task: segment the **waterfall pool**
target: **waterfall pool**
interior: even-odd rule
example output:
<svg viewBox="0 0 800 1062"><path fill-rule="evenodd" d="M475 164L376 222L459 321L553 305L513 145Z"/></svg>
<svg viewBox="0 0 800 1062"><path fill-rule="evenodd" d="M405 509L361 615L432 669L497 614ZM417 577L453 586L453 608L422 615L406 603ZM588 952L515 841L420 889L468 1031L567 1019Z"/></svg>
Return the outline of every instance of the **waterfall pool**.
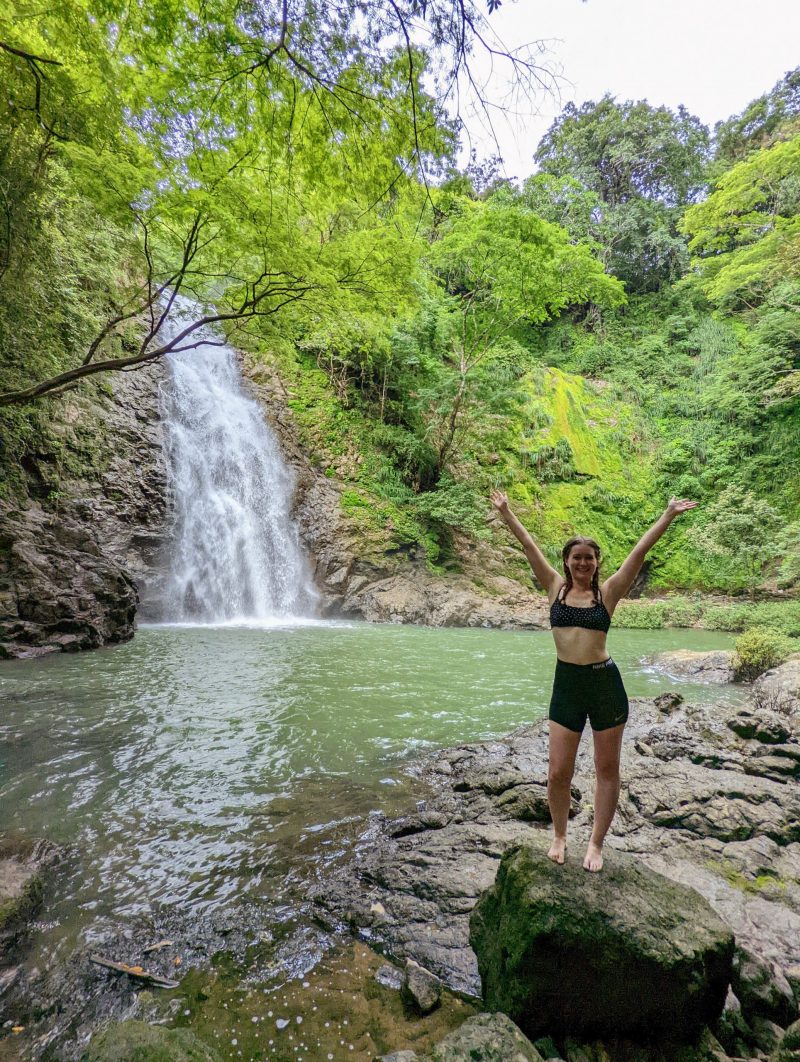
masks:
<svg viewBox="0 0 800 1062"><path fill-rule="evenodd" d="M0 795L5 830L79 847L80 870L55 899L56 917L72 922L79 909L84 929L100 918L136 918L154 900L209 912L254 891L277 858L287 860L292 839L319 837L379 807L388 811L409 801L404 766L411 757L452 744L506 733L545 714L554 655L549 633L430 629L312 621L291 626L147 627L128 645L77 655L61 655L0 665L2 764ZM728 635L704 631L611 631L610 648L633 698L679 687L686 697L706 701L738 696L732 688L683 684L642 663L646 654L672 648L718 649L732 646Z"/></svg>
<svg viewBox="0 0 800 1062"><path fill-rule="evenodd" d="M59 950L147 914L155 901L198 918L268 893L272 900L290 895L305 872L316 872L357 833L358 824L371 810L398 811L413 801L413 784L403 770L409 759L444 746L501 734L545 714L554 661L550 634L307 621L293 625L157 626L141 628L133 642L113 649L0 664L0 697L6 708L0 727L2 829L16 836L47 839L69 847L76 857L48 903L46 946ZM645 656L669 648L726 649L733 639L715 632L611 630L610 647L633 697L679 688L687 698L711 701L742 696L735 689L683 684L642 663Z"/></svg>

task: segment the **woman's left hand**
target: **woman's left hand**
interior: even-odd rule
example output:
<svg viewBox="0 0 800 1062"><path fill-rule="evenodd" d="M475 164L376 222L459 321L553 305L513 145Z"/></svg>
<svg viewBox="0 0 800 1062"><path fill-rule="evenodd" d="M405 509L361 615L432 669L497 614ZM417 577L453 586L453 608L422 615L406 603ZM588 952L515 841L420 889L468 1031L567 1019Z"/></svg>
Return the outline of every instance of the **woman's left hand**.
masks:
<svg viewBox="0 0 800 1062"><path fill-rule="evenodd" d="M672 516L676 516L685 512L697 506L698 502L685 499L678 499L674 497L670 499L667 508L667 512Z"/></svg>

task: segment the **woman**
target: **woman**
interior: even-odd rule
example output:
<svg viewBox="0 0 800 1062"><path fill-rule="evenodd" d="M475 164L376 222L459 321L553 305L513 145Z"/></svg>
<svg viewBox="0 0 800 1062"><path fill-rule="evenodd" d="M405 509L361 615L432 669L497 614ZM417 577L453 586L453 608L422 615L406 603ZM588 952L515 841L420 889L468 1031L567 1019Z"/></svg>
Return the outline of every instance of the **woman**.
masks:
<svg viewBox="0 0 800 1062"><path fill-rule="evenodd" d="M606 651L606 637L616 605L627 594L646 556L676 516L696 506L696 502L672 498L664 513L640 540L616 573L599 585L600 548L592 538L572 537L562 549L563 578L548 562L536 543L509 507L506 494L494 490L491 499L500 516L519 541L538 582L548 592L551 626L557 650L557 664L549 715L549 751L548 798L555 837L547 855L557 864L564 864L571 784L578 746L587 718L592 725L596 776L593 829L583 865L586 870L596 872L603 868L603 843L615 813L619 794L619 770L622 735L628 714L628 701L619 671Z"/></svg>

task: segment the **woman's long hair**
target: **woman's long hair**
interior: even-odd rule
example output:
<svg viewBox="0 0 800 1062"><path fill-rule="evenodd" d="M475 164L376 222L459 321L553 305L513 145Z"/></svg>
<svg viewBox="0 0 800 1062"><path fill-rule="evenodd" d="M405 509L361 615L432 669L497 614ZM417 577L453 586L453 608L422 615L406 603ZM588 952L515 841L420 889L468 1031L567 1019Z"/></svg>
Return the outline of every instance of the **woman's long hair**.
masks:
<svg viewBox="0 0 800 1062"><path fill-rule="evenodd" d="M565 584L561 598L563 602L573 586L572 577L567 562L572 549L577 546L588 546L594 553L597 564L591 583L594 604L602 603L602 598L599 586L599 573L601 561L601 550L599 544L593 539L583 536L576 536L567 541L562 550L562 561L565 578Z"/></svg>

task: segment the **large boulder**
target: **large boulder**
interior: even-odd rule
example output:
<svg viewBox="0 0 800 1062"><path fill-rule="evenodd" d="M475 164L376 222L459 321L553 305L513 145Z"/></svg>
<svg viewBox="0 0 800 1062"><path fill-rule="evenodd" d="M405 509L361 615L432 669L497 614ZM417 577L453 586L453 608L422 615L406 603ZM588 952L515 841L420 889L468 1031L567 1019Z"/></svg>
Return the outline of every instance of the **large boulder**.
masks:
<svg viewBox="0 0 800 1062"><path fill-rule="evenodd" d="M538 847L520 845L503 855L494 886L481 897L470 919L470 941L477 957L486 1006L505 1012L531 1037L554 1031L581 1037L625 1037L647 1041L677 1041L691 1039L721 1015L731 975L734 935L700 895L647 869L636 859L614 852L601 874L588 874L576 863L557 868Z"/></svg>
<svg viewBox="0 0 800 1062"><path fill-rule="evenodd" d="M760 676L754 683L754 696L760 708L770 708L782 710L793 715L796 722L800 716L800 654L794 654L790 659Z"/></svg>

